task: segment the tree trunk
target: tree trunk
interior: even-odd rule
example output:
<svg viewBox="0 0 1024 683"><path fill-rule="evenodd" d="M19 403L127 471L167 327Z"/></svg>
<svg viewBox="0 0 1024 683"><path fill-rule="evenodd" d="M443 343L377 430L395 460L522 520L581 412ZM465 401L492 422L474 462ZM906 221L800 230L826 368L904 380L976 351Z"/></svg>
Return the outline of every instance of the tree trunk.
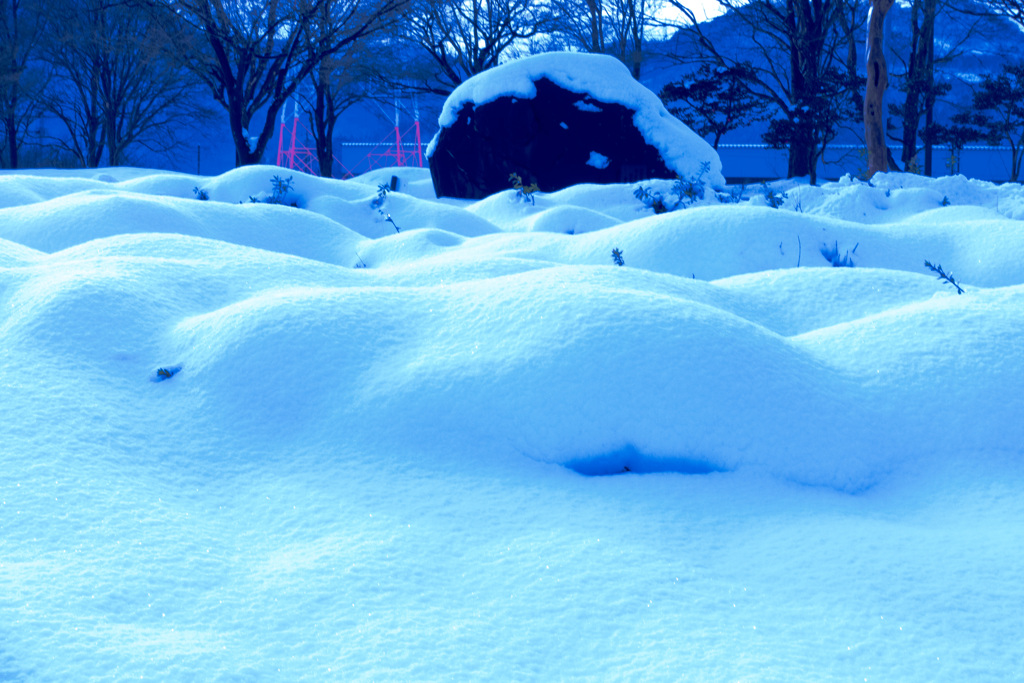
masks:
<svg viewBox="0 0 1024 683"><path fill-rule="evenodd" d="M333 178L333 164L334 160L333 149L333 134L334 124L328 124L328 133L324 139L322 151L318 149L320 177Z"/></svg>
<svg viewBox="0 0 1024 683"><path fill-rule="evenodd" d="M801 132L791 143L788 156L788 178L808 176L812 185L816 183L815 144L805 133Z"/></svg>
<svg viewBox="0 0 1024 683"><path fill-rule="evenodd" d="M586 0L586 4L588 9L591 37L590 51L596 54L600 54L604 52L604 36L603 13L603 5L601 0Z"/></svg>
<svg viewBox="0 0 1024 683"><path fill-rule="evenodd" d="M901 159L906 169L914 168L917 151L917 146L921 117L926 116L925 131L932 122L932 112L935 100L934 83L934 28L937 9L936 0L914 0L911 9L911 19L912 41L907 76L909 83L903 109L903 121L904 127L902 139L903 147ZM924 173L930 176L931 168L932 143L925 137L924 142L925 158Z"/></svg>
<svg viewBox="0 0 1024 683"><path fill-rule="evenodd" d="M910 20L911 26L911 44L907 68L907 79L908 83L906 95L902 109L902 117L903 125L901 161L908 172L915 167L917 136L921 113L919 104L920 96L920 89L919 84L924 56L920 47L921 38L918 18L921 8L921 0L912 0Z"/></svg>
<svg viewBox="0 0 1024 683"><path fill-rule="evenodd" d="M235 167L258 164L262 157L262 150L251 150L249 138L251 134L249 127L251 122L249 115L245 112L240 98L229 98L229 119L232 137L235 148Z"/></svg>
<svg viewBox="0 0 1024 683"><path fill-rule="evenodd" d="M918 93L911 89L907 93L902 116L904 124L902 140L902 147L901 160L905 169L909 171L916 166L915 162L917 147L917 131L919 126L921 113L920 114Z"/></svg>
<svg viewBox="0 0 1024 683"><path fill-rule="evenodd" d="M320 80L314 85L315 91L315 97L314 110L311 114L313 119L317 158L320 176L327 178L333 177L333 135L334 123L337 118L334 111L334 100L327 88L329 75L322 75Z"/></svg>
<svg viewBox="0 0 1024 683"><path fill-rule="evenodd" d="M857 11L858 3L852 2L849 7L850 15L846 15L846 8L841 9L837 14L846 44L846 58L845 56L847 74L851 82L857 80L858 50L855 29L857 25ZM859 94L856 90L851 89L850 93L855 110L861 108L863 103L860 101Z"/></svg>
<svg viewBox="0 0 1024 683"><path fill-rule="evenodd" d="M87 134L87 149L86 168L98 168L102 158L106 142L106 131L103 125L102 112L99 102L99 84L98 75L94 74L90 81L90 93L88 115L88 122L86 126Z"/></svg>
<svg viewBox="0 0 1024 683"><path fill-rule="evenodd" d="M4 118L4 123L7 135L7 143L9 168L14 169L18 169L18 144L16 124L16 119L13 113L13 107L11 108L12 114Z"/></svg>
<svg viewBox="0 0 1024 683"><path fill-rule="evenodd" d="M888 159L885 135L885 113L884 102L887 85L887 66L884 54L884 24L885 16L892 7L894 0L873 0L868 22L867 54L867 79L863 111L866 143L868 155L868 164L867 175L868 179L878 172L888 171Z"/></svg>
<svg viewBox="0 0 1024 683"><path fill-rule="evenodd" d="M1011 138L1010 142L1011 152L1011 173L1010 182L1018 182L1019 175L1021 170L1022 154L1022 150Z"/></svg>
<svg viewBox="0 0 1024 683"><path fill-rule="evenodd" d="M937 7L937 0L924 0L924 14L922 20L922 39L925 52L924 72L925 84L925 128L929 133L925 143L925 165L924 172L926 176L932 176L932 159L933 145L931 132L934 121L935 88L934 77L934 30Z"/></svg>
<svg viewBox="0 0 1024 683"><path fill-rule="evenodd" d="M889 168L897 172L901 172L900 168L892 153L891 148L886 147L886 152L888 160L888 164Z"/></svg>
<svg viewBox="0 0 1024 683"><path fill-rule="evenodd" d="M796 177L809 176L812 184L816 182L815 155L816 141L807 121L800 118L804 103L808 101L809 87L814 74L810 73L809 55L804 54L802 49L808 36L807 22L808 18L800 13L801 7L793 0L786 0L786 20L791 36L789 49L791 81L790 100L798 108L791 121L793 125L793 136L790 142L788 161L788 177Z"/></svg>
<svg viewBox="0 0 1024 683"><path fill-rule="evenodd" d="M112 167L121 165L121 153L119 141L117 139L117 123L116 112L113 107L108 105L108 109L105 118L105 127L107 154L108 155L107 164Z"/></svg>

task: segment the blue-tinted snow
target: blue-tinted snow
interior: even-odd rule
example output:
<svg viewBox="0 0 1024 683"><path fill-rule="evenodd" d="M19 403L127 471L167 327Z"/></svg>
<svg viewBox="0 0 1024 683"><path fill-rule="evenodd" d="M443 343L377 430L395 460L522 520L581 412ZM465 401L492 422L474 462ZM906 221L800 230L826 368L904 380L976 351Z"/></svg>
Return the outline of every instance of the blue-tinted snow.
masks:
<svg viewBox="0 0 1024 683"><path fill-rule="evenodd" d="M120 170L1 176L8 204L0 214L0 680L672 680L1001 680L1021 678L1024 412L1024 237L1021 187L889 174L873 181L790 187L782 209L714 202L655 217L623 186L579 186L523 203L507 192L475 203L432 200L426 171L393 168L342 183L293 174L304 209L248 204L281 169L257 166L210 178ZM855 251L856 268L831 268L817 251L824 242ZM959 295L922 266L925 258L952 271L967 293ZM377 187L394 173L401 188L376 208ZM208 188L212 201L194 200L196 186Z"/></svg>

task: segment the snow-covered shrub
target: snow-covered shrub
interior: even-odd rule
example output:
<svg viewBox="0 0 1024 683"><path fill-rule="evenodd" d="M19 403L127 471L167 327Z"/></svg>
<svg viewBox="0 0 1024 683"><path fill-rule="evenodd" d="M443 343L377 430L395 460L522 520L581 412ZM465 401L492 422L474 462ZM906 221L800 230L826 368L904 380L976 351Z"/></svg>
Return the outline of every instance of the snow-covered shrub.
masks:
<svg viewBox="0 0 1024 683"><path fill-rule="evenodd" d="M742 184L739 188L735 188L726 192L716 192L715 196L720 203L729 204L737 204L743 201L746 185Z"/></svg>
<svg viewBox="0 0 1024 683"><path fill-rule="evenodd" d="M614 263L618 266L624 266L624 261L623 254L621 250L617 248L613 248L611 255Z"/></svg>
<svg viewBox="0 0 1024 683"><path fill-rule="evenodd" d="M681 207L684 208L704 199L707 185L705 177L709 172L711 167L710 162L702 162L698 173L685 178L678 176L672 186L672 192L676 197L675 201L670 207L661 193L639 184L634 191L634 196L646 206L651 209L657 214L673 211Z"/></svg>
<svg viewBox="0 0 1024 683"><path fill-rule="evenodd" d="M283 180L280 176L274 175L271 181L273 190L271 195L266 201L266 203L273 204L285 204L285 198L292 189L292 183L293 177L291 176ZM290 205L297 206L297 203L293 201Z"/></svg>
<svg viewBox="0 0 1024 683"><path fill-rule="evenodd" d="M197 200L204 201L209 201L209 194L206 189L202 189L197 186L193 188L193 192Z"/></svg>
<svg viewBox="0 0 1024 683"><path fill-rule="evenodd" d="M660 192L652 191L651 188L638 185L634 192L634 196L647 207L653 209L655 214L661 214L669 211Z"/></svg>
<svg viewBox="0 0 1024 683"><path fill-rule="evenodd" d="M271 194L253 195L249 196L250 203L262 203L280 205L287 205L293 207L298 208L298 198L289 196L293 188L292 183L294 179L291 175L286 180L275 174L271 180L272 190Z"/></svg>
<svg viewBox="0 0 1024 683"><path fill-rule="evenodd" d="M779 209L787 198L787 192L782 192L780 193L769 187L766 183L762 183L762 194L765 200L766 205L772 208Z"/></svg>
<svg viewBox="0 0 1024 683"><path fill-rule="evenodd" d="M700 164L700 169L697 175L686 178L678 177L673 185L673 193L677 195L678 199L676 206L682 205L684 203L688 206L694 204L696 201L704 199L706 183L704 179L710 169L711 163L706 161Z"/></svg>

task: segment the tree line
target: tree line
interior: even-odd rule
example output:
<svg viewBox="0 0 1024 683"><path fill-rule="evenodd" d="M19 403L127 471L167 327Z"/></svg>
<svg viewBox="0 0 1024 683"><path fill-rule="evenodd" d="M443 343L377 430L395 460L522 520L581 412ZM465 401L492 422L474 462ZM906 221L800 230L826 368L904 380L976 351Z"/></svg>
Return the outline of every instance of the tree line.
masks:
<svg viewBox="0 0 1024 683"><path fill-rule="evenodd" d="M716 0L726 18L707 23L682 0L147 0L0 0L0 166L13 168L39 161L90 167L131 163L131 149L167 152L177 144L176 133L206 117L227 115L237 166L260 162L273 135L277 116L290 98L302 98L321 168L330 173L335 125L348 106L379 93L398 91L445 96L466 79L517 55L564 49L616 55L638 79L650 57L652 35L660 35L659 48L687 72L660 92L669 109L716 146L724 135L745 125L763 124L765 143L788 150L790 176L814 176L819 159L844 126L856 130L874 151L870 170L895 168L932 173L931 147L941 143L955 146L982 139L1012 146L1013 180L1019 176L1024 134L1024 66L1009 64L973 84L973 101L946 122L935 121L936 102L950 89L949 79L936 78L937 68L958 58L968 37L980 31L1020 31L1024 23L1024 0L997 0L957 5L951 0L904 0L901 24L884 27L893 0ZM957 21L960 41L936 40L936 21ZM902 54L881 48L885 35L901 38ZM890 72L897 96L881 110ZM886 141L903 145L900 160L887 153Z"/></svg>

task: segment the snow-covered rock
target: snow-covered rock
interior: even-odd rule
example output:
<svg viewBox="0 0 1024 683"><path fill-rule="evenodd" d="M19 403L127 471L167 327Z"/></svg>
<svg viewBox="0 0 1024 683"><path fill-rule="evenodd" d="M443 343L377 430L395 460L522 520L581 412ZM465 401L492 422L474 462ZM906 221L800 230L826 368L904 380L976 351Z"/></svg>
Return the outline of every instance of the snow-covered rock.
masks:
<svg viewBox="0 0 1024 683"><path fill-rule="evenodd" d="M509 174L518 174L526 185L536 183L546 193L582 183L610 183L631 182L653 178L701 178L709 184L722 184L721 161L712 147L666 110L656 95L633 79L627 68L611 56L564 52L539 55L510 62L468 79L448 97L439 119L440 129L427 150L437 196L481 198L509 187Z"/></svg>

